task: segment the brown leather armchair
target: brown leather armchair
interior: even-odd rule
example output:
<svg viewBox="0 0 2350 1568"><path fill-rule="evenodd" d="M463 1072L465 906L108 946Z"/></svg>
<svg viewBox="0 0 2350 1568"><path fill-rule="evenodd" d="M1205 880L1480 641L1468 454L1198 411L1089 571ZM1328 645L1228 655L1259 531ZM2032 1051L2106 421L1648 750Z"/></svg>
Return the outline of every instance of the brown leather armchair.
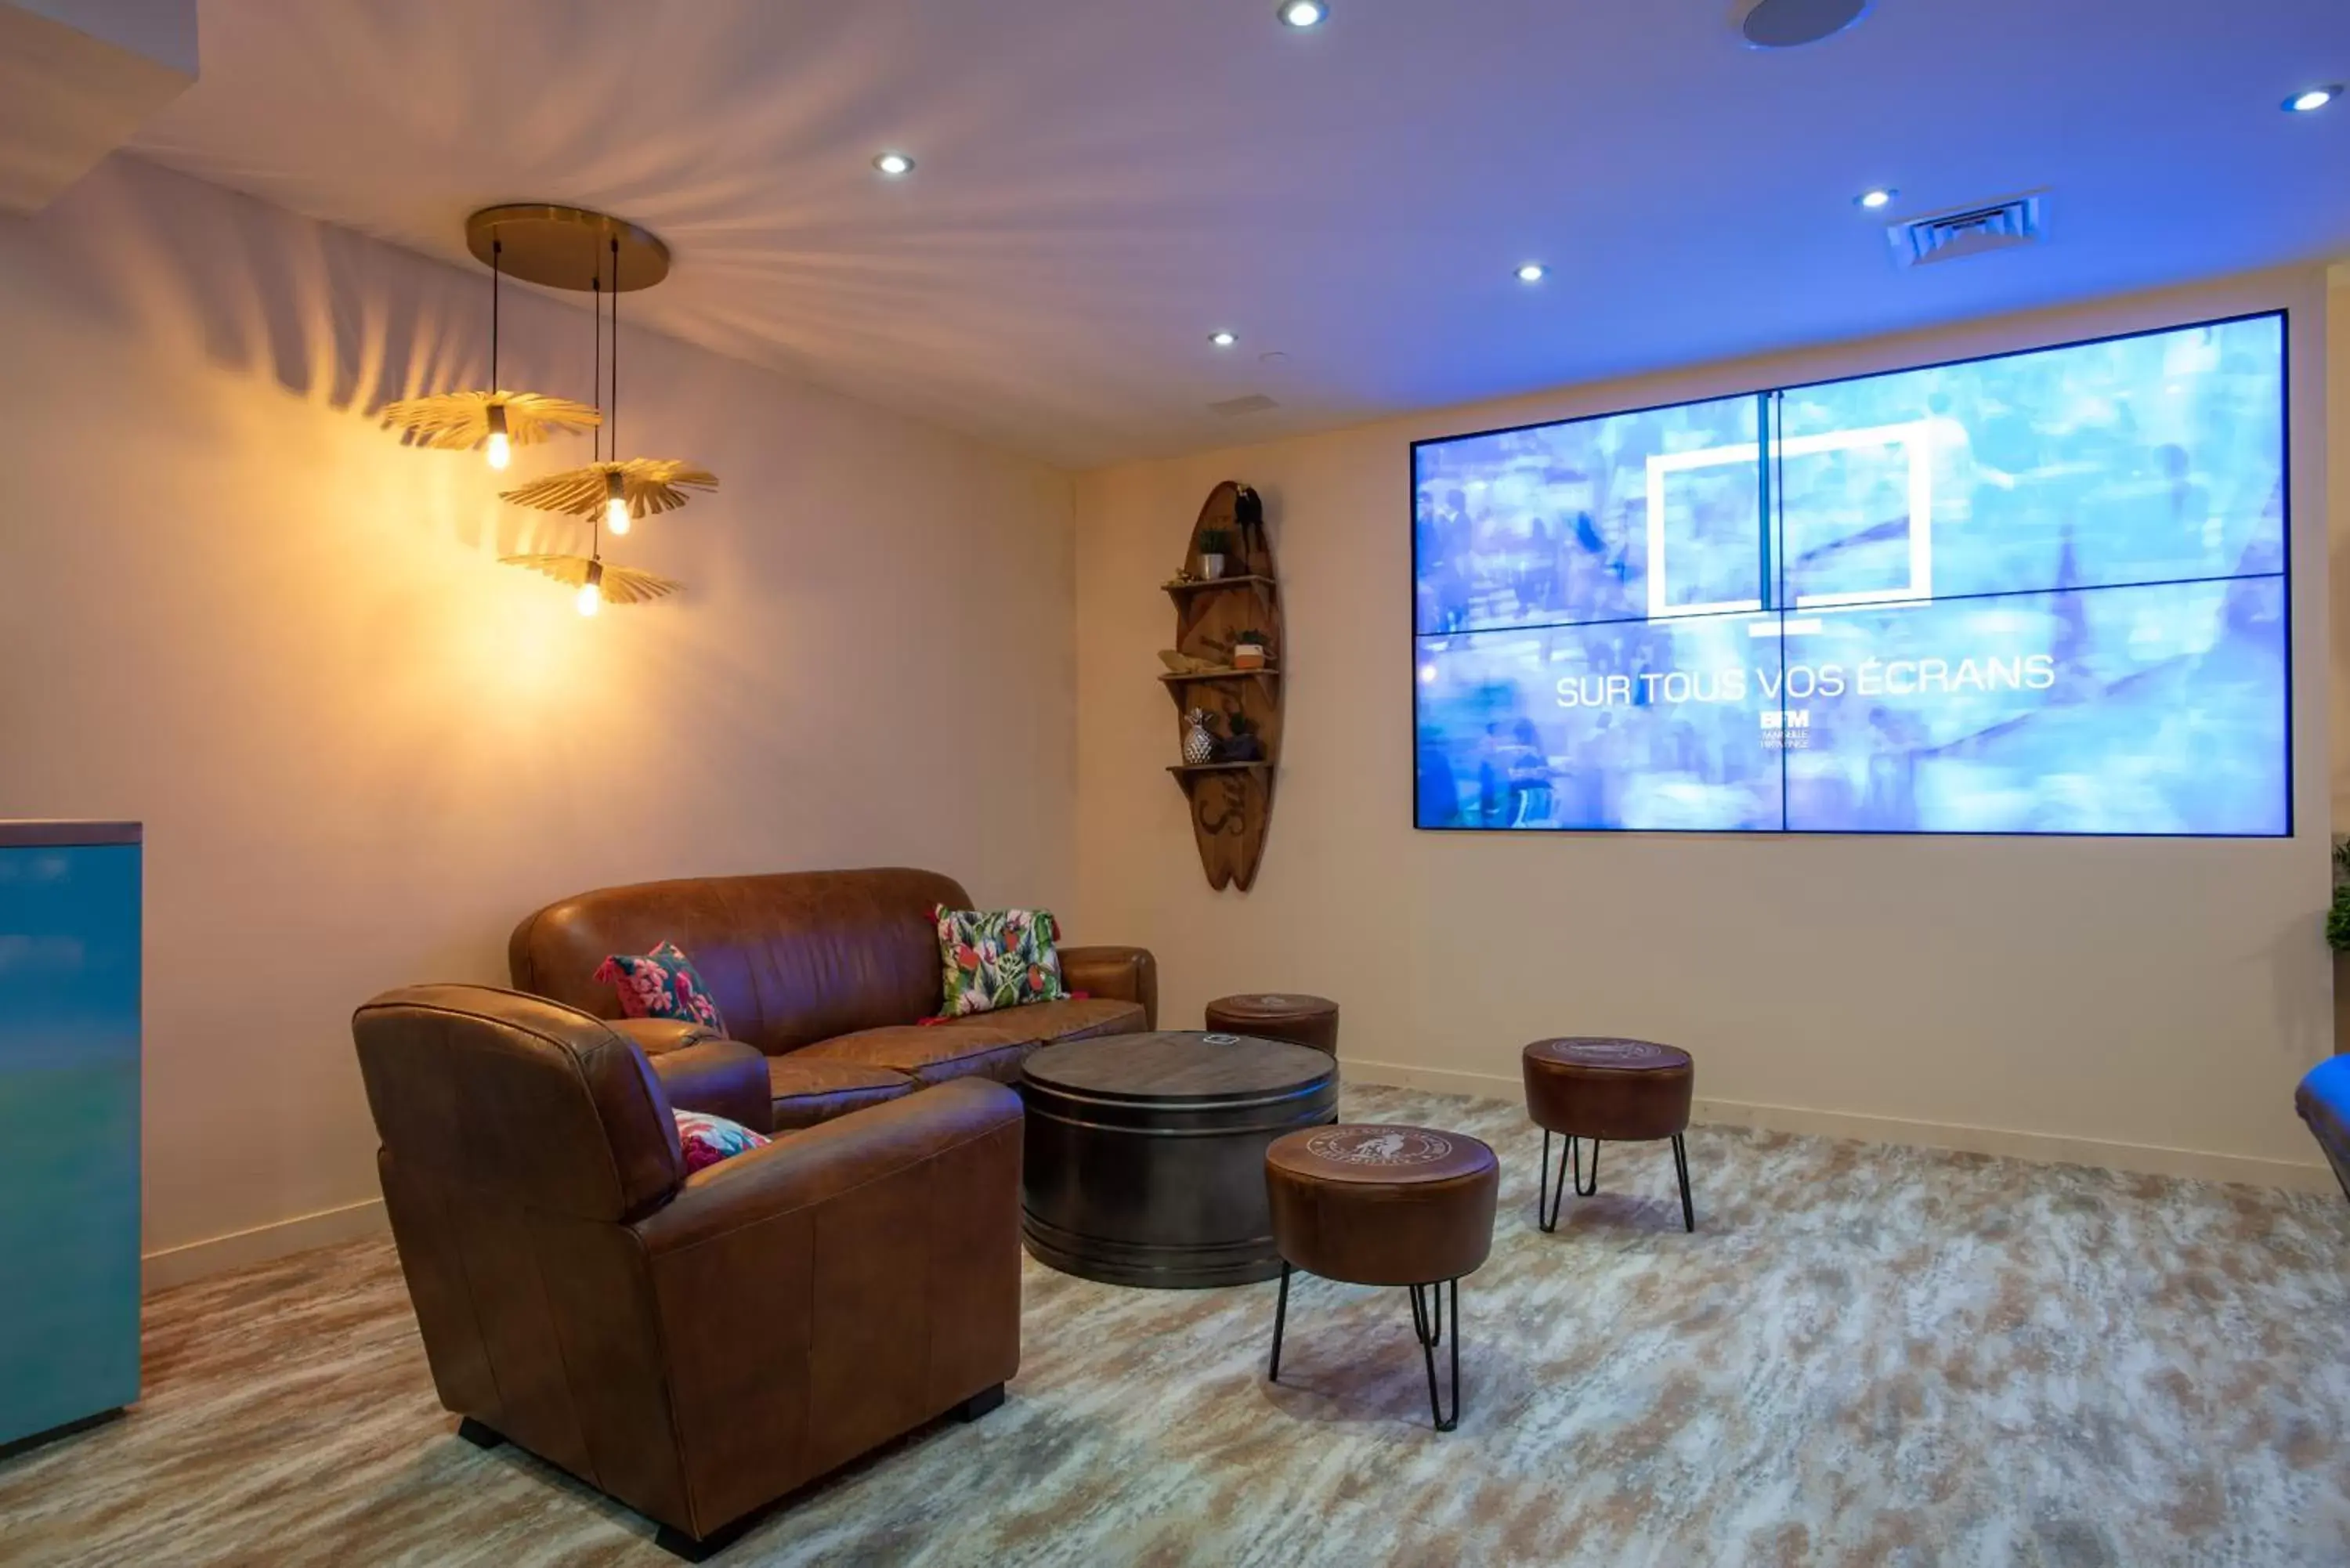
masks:
<svg viewBox="0 0 2350 1568"><path fill-rule="evenodd" d="M660 1522L662 1545L695 1560L726 1541L763 1505L878 1445L951 1410L969 1419L994 1407L1019 1363L1021 1106L1011 1089L978 1078L953 1082L838 1118L687 1176L671 1106L732 1115L743 1087L762 1103L764 1061L746 1045L716 1040L667 1053L663 1071L603 1022L556 1002L484 987L433 984L386 992L357 1011L352 1030L380 1139L379 1168L390 1222L439 1397L477 1444L509 1438Z"/></svg>

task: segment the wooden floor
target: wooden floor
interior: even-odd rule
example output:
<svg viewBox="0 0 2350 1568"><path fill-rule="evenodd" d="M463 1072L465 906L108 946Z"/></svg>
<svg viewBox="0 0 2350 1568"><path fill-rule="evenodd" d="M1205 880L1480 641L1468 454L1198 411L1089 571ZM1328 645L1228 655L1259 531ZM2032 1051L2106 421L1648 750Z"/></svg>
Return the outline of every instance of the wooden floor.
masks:
<svg viewBox="0 0 2350 1568"><path fill-rule="evenodd" d="M1535 1137L1516 1106L1350 1087L1350 1117L1426 1122L1487 1137L1504 1162L1493 1258L1461 1287L1466 1395L1459 1431L1434 1434L1404 1294L1303 1280L1294 1291L1282 1385L1263 1378L1274 1286L1187 1292L1122 1291L1028 1267L1023 1370L1004 1407L973 1425L938 1424L826 1480L767 1517L721 1561L743 1563L1002 1564L1770 1563L2342 1564L2350 1562L2350 1213L2341 1199L1719 1128L1690 1136L1700 1231L1683 1235L1667 1146L1607 1146L1599 1198L1573 1200L1558 1235L1534 1227ZM390 1246L371 1240L181 1288L148 1303L146 1398L124 1419L0 1462L0 1562L8 1564L662 1564L647 1523L515 1449L474 1450L435 1401Z"/></svg>

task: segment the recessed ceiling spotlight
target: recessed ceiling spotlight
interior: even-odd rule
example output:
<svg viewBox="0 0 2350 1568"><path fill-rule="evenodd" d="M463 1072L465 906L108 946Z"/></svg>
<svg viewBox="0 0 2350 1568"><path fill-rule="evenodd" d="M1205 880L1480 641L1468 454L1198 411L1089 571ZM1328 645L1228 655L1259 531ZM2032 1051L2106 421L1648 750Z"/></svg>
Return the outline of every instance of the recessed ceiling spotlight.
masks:
<svg viewBox="0 0 2350 1568"><path fill-rule="evenodd" d="M915 161L910 156L900 151L890 151L879 153L872 161L873 167L885 176L895 178L910 174L915 167Z"/></svg>
<svg viewBox="0 0 2350 1568"><path fill-rule="evenodd" d="M1305 29L1317 26L1327 19L1330 9L1324 0L1283 0L1276 13L1282 24L1294 29Z"/></svg>
<svg viewBox="0 0 2350 1568"><path fill-rule="evenodd" d="M1541 282L1546 275L1547 268L1539 263L1528 262L1518 266L1514 271L1514 275L1520 282L1530 285Z"/></svg>
<svg viewBox="0 0 2350 1568"><path fill-rule="evenodd" d="M2343 95L2345 88L2343 84L2335 83L2310 88L2287 99L2282 106L2286 111L2295 113L2309 113L2326 107Z"/></svg>
<svg viewBox="0 0 2350 1568"><path fill-rule="evenodd" d="M1209 340L1212 346L1222 348L1228 348L1237 344L1238 339L1237 334L1230 330L1217 330L1210 335Z"/></svg>
<svg viewBox="0 0 2350 1568"><path fill-rule="evenodd" d="M1867 189L1856 198L1856 204L1865 209L1873 210L1880 209L1889 204L1898 192L1896 189L1887 187Z"/></svg>

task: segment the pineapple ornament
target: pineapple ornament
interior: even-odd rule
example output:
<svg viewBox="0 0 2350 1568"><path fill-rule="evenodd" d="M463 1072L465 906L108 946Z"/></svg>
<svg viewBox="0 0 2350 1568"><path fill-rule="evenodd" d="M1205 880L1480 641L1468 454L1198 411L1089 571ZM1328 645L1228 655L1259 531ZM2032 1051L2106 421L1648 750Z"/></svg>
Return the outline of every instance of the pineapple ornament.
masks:
<svg viewBox="0 0 2350 1568"><path fill-rule="evenodd" d="M1216 738L1208 726L1209 715L1205 710L1194 707L1184 714L1187 727L1183 741L1182 753L1185 764L1196 766L1207 763L1212 760L1216 747Z"/></svg>

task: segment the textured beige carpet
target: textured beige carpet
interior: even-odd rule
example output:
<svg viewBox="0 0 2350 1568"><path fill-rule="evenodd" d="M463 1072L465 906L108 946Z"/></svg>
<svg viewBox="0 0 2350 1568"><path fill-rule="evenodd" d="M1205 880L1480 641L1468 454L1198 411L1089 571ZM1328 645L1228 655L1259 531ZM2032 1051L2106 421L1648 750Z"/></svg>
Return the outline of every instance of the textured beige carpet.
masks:
<svg viewBox="0 0 2350 1568"><path fill-rule="evenodd" d="M1029 1266L1024 1370L1005 1407L973 1426L934 1426L816 1487L758 1525L725 1563L1093 1564L2305 1563L2350 1563L2350 1207L2336 1199L1742 1131L1699 1129L1690 1138L1700 1231L1682 1234L1667 1145L1608 1147L1599 1198L1574 1200L1557 1236L1533 1227L1536 1137L1513 1106L1364 1088L1347 1094L1350 1119L1421 1121L1484 1136L1503 1158L1503 1205L1491 1262L1464 1283L1466 1405L1458 1432L1434 1434L1404 1295L1306 1280L1295 1290L1284 1386L1263 1380L1274 1286L1181 1293L1113 1290ZM389 1243L368 1241L171 1292L149 1303L147 1399L128 1419L0 1464L0 1562L14 1563L663 1563L646 1524L514 1449L474 1451L435 1405Z"/></svg>

